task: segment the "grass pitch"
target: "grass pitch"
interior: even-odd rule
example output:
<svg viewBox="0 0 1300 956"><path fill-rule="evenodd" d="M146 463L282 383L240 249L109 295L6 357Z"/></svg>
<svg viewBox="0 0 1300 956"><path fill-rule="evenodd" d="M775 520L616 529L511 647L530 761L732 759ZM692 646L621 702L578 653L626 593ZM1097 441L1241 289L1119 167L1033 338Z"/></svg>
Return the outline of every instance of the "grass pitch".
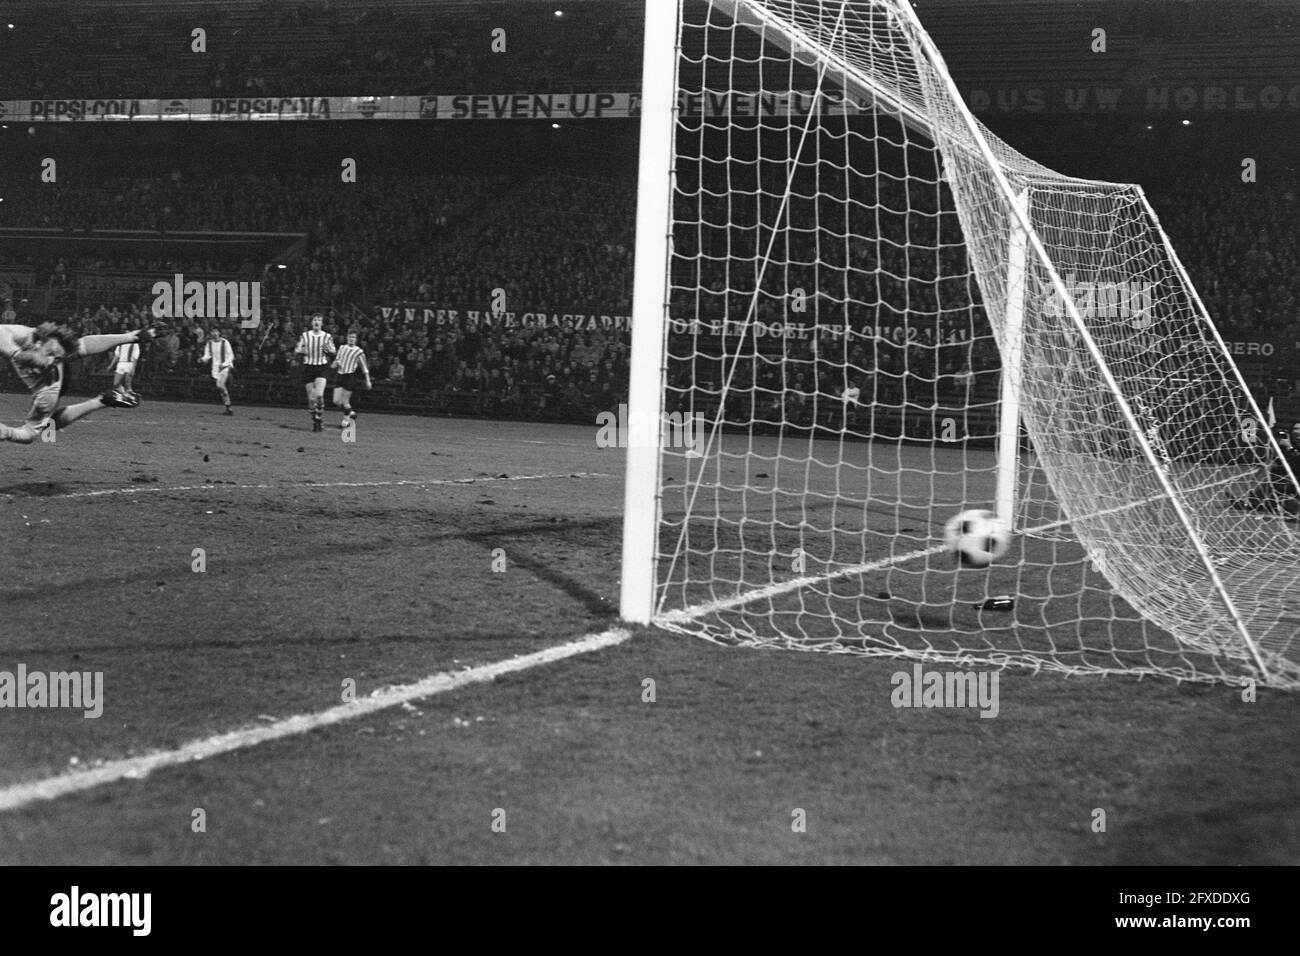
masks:
<svg viewBox="0 0 1300 956"><path fill-rule="evenodd" d="M0 813L0 863L1300 863L1300 760L1293 749L1300 699L1266 690L1250 705L1224 686L1002 672L999 717L980 720L976 711L894 709L890 676L912 665L899 660L746 650L647 629L619 645L280 740ZM148 403L133 411L99 413L44 445L0 447L0 669L103 671L104 715L95 721L68 710L0 710L0 789L340 705L349 680L358 695L553 647L616 625L623 456L595 447L591 428L363 415L351 444L336 430L312 435L305 410L243 408L232 421L211 405ZM2 395L0 418L20 419L23 396ZM1093 830L1096 808L1106 810L1106 832Z"/></svg>

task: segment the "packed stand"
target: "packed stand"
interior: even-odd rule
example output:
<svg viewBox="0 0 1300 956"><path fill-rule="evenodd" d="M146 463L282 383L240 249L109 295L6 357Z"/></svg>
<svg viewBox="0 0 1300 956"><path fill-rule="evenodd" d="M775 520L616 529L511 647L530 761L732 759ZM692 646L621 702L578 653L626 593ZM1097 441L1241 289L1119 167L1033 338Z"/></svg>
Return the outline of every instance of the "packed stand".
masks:
<svg viewBox="0 0 1300 956"><path fill-rule="evenodd" d="M1267 163L1268 182L1242 183L1237 176L1208 171L1191 176L1151 198L1160 218L1206 307L1226 340L1270 339L1288 348L1300 348L1300 236L1295 224L1300 215L1300 174L1279 162Z"/></svg>
<svg viewBox="0 0 1300 956"><path fill-rule="evenodd" d="M547 174L525 177L375 175L337 190L318 189L298 174L278 174L241 188L240 177L179 176L11 189L6 208L15 227L287 231L309 236L303 254L285 269L263 272L266 322L257 333L236 333L237 368L244 373L288 374L297 333L308 310L328 309L335 334L358 327L378 382L395 393L479 396L488 412L560 414L557 409L608 408L625 389L627 335L530 329L418 327L382 318L377 306L410 302L487 312L499 289L506 311L630 315L634 193L628 180L599 181ZM835 412L834 400L856 388L864 405L936 407L995 395L997 364L968 265L946 217L930 217L931 234L910 233L940 254L910 261L891 241L817 246L815 230L793 230L778 269L769 269L755 315L759 322L849 325L850 336L767 337L729 374L717 338L680 331L670 339L669 410L719 397L728 380L736 416L802 423ZM1290 351L1300 345L1300 240L1293 228L1300 178L1277 169L1256 189L1208 174L1153 193L1153 203L1225 340L1267 339ZM765 232L722 196L678 212L717 225L684 232L675 247L674 316L680 319L744 318L753 295L754 269L735 265L756 255ZM78 322L106 331L143 322L149 299L127 277L240 270L229 262L9 257L0 268L28 268L51 293L75 286L74 302L105 303L103 309L78 310ZM182 326L163 345L156 368L192 374L202 334ZM867 208L852 229L859 237L906 226ZM794 287L829 292L800 315L788 309L785 295ZM794 223L826 221L827 209L795 203L790 210ZM933 325L934 337L909 340L896 332L903 325ZM917 200L885 195L882 208L917 208Z"/></svg>
<svg viewBox="0 0 1300 956"><path fill-rule="evenodd" d="M633 1L574 5L558 18L550 5L511 9L459 3L414 3L377 6L359 2L255 2L232 0L170 15L152 9L90 4L63 4L7 14L14 27L0 33L0 99L311 96L322 95L417 95L432 92L577 92L636 89L640 71L640 5ZM191 32L199 26L206 31L206 53L191 51ZM506 56L492 49L493 29L505 29Z"/></svg>

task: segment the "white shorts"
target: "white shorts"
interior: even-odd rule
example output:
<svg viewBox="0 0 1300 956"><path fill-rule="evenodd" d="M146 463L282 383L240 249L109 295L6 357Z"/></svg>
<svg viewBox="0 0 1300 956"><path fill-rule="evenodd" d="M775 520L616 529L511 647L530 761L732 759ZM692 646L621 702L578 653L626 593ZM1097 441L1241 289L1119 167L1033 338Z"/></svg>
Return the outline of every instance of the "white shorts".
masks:
<svg viewBox="0 0 1300 956"><path fill-rule="evenodd" d="M134 362L125 362L116 364L115 372L118 374L131 374L134 372L135 364Z"/></svg>
<svg viewBox="0 0 1300 956"><path fill-rule="evenodd" d="M230 374L231 369L225 369L220 371L212 372L211 375L218 388L219 388L224 386Z"/></svg>

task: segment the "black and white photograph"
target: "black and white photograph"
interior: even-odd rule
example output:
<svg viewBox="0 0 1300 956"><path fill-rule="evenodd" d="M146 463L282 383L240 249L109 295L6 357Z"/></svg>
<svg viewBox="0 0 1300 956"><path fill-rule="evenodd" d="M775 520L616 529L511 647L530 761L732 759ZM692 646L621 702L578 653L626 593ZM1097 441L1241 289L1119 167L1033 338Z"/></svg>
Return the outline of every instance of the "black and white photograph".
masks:
<svg viewBox="0 0 1300 956"><path fill-rule="evenodd" d="M517 866L1277 867L1300 863L1300 3L1278 0L33 0L0 4L0 856L6 867ZM1250 894L1189 872L1098 896L1087 915L1117 936L1146 927L1201 929L1229 945L1252 926ZM54 927L149 926L142 906L109 906L107 868L95 885L66 886L37 917Z"/></svg>

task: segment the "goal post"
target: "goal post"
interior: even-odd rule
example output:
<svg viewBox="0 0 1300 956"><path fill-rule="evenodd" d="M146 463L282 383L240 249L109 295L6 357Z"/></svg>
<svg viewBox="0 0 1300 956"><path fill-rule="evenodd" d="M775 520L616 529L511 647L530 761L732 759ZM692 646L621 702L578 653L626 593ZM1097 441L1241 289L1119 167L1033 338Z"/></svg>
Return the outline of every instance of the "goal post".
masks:
<svg viewBox="0 0 1300 956"><path fill-rule="evenodd" d="M646 0L639 150L628 421L660 421L663 413L664 365L663 358L668 312L668 267L672 228L670 210L674 122L676 113L677 5L659 0ZM659 511L659 477L661 428L653 430L654 441L642 441L642 429L634 429L635 441L629 441L626 460L620 608L621 618L632 623L649 624L653 611Z"/></svg>
<svg viewBox="0 0 1300 956"><path fill-rule="evenodd" d="M658 431L652 448L628 448L621 614L726 644L1029 667L1071 673L1149 673L1190 680L1300 685L1300 525L1289 519L1289 471L1255 401L1139 186L1071 178L1040 165L991 134L966 108L940 54L906 0L650 0L647 15L629 417L663 422L666 414L704 421L703 447L681 450ZM986 570L959 569L941 534L954 513L990 507L1018 531L1012 553Z"/></svg>

